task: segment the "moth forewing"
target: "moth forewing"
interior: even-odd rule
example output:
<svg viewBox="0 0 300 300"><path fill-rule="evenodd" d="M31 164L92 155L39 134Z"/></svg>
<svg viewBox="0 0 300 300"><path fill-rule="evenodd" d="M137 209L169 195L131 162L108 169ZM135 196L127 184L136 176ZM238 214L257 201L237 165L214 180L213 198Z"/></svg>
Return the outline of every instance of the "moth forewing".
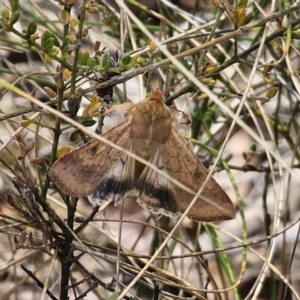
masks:
<svg viewBox="0 0 300 300"><path fill-rule="evenodd" d="M101 183L107 179L107 175L110 171L122 158L122 152L98 140L92 140L86 144L70 152L55 162L49 172L49 174L52 180L62 191L71 196L87 196L95 192ZM131 123L131 116L129 116L117 126L107 132L102 136L107 139L124 148L127 148L130 142L129 135L129 127ZM123 176L128 176L131 174L122 172Z"/></svg>
<svg viewBox="0 0 300 300"><path fill-rule="evenodd" d="M101 205L104 200L113 200L116 206L123 199L126 193L134 188L135 176L135 160L131 157L124 153L120 152L118 159L110 165L108 172L106 173L104 178L99 181L98 185L89 199L91 203ZM134 148L133 141L129 138L126 149L134 153Z"/></svg>
<svg viewBox="0 0 300 300"><path fill-rule="evenodd" d="M183 137L178 132L174 126L167 141L161 147L161 155L163 164L167 173L197 193L204 182L208 174L208 172L193 152ZM225 192L212 177L210 178L203 190L201 194L188 214L190 218L200 221L210 221L231 219L234 218L235 212L232 202ZM194 197L194 195L172 184L170 186L175 196L176 203L180 212L184 212Z"/></svg>

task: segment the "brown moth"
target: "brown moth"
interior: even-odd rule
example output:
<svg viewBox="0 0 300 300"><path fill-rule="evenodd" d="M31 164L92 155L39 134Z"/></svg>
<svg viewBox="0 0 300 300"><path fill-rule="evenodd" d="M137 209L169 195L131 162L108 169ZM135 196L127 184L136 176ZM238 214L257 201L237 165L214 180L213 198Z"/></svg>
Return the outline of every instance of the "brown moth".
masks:
<svg viewBox="0 0 300 300"><path fill-rule="evenodd" d="M67 194L71 196L87 196L91 195L90 200L94 205L100 205L105 200L112 199L116 205L132 190L136 193L138 204L154 213L159 213L170 216L176 216L185 211L209 173L190 148L175 126L175 117L164 103L161 91L156 88L149 97L136 104L128 104L120 105L116 108L130 113L122 122L103 135L106 139L148 161L167 174L195 192L194 194L188 192L177 186L161 174L124 153L98 140L93 140L82 146L70 152L55 162L49 174L54 184ZM210 178L199 198L187 215L197 221L206 221L225 220L234 218L235 212L232 202L227 195L214 179Z"/></svg>

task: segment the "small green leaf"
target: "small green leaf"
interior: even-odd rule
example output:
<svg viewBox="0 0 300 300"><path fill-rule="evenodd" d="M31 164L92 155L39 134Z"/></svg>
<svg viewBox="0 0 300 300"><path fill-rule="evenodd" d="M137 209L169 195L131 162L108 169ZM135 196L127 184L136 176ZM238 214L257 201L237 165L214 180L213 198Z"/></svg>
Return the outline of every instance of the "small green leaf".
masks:
<svg viewBox="0 0 300 300"><path fill-rule="evenodd" d="M9 23L10 17L10 13L8 9L3 9L1 12L1 14L2 22L7 25Z"/></svg>
<svg viewBox="0 0 300 300"><path fill-rule="evenodd" d="M36 32L37 28L37 23L33 21L31 22L30 23L27 28L27 33L28 35L32 35Z"/></svg>
<svg viewBox="0 0 300 300"><path fill-rule="evenodd" d="M139 17L138 17L141 22L145 24L148 20L149 22L149 18L148 15L144 12L142 11L139 15Z"/></svg>
<svg viewBox="0 0 300 300"><path fill-rule="evenodd" d="M26 49L30 49L31 47L31 45L27 42L22 42L22 47Z"/></svg>
<svg viewBox="0 0 300 300"><path fill-rule="evenodd" d="M278 87L271 87L268 91L266 96L268 97L266 98L270 98L269 99L274 97L277 93L279 89Z"/></svg>
<svg viewBox="0 0 300 300"><path fill-rule="evenodd" d="M10 22L11 25L15 24L19 19L20 15L20 12L16 11L18 12L14 12L12 15Z"/></svg>
<svg viewBox="0 0 300 300"><path fill-rule="evenodd" d="M71 142L75 142L80 138L80 134L79 129L77 129L72 132L71 133L69 137L69 141Z"/></svg>
<svg viewBox="0 0 300 300"><path fill-rule="evenodd" d="M135 58L134 56L133 62L133 66L143 66L148 64L150 60L151 59L140 57L141 56L136 56Z"/></svg>
<svg viewBox="0 0 300 300"><path fill-rule="evenodd" d="M105 52L103 56L102 55L102 59L101 63L102 67L104 70L108 70L108 69L110 66L110 56L109 52Z"/></svg>
<svg viewBox="0 0 300 300"><path fill-rule="evenodd" d="M95 120L91 119L87 119L83 121L82 120L81 124L86 127L88 127L92 126L97 122Z"/></svg>
<svg viewBox="0 0 300 300"><path fill-rule="evenodd" d="M52 35L52 36L54 40L54 44L56 47L60 47L60 44L58 38L54 35Z"/></svg>
<svg viewBox="0 0 300 300"><path fill-rule="evenodd" d="M230 154L229 155L224 158L226 159L224 159L227 164L233 157L233 154L232 153Z"/></svg>
<svg viewBox="0 0 300 300"><path fill-rule="evenodd" d="M119 295L117 291L113 292L109 297L108 300L117 300Z"/></svg>
<svg viewBox="0 0 300 300"><path fill-rule="evenodd" d="M99 56L96 55L93 57L96 62L96 65L99 65L100 63Z"/></svg>
<svg viewBox="0 0 300 300"><path fill-rule="evenodd" d="M17 12L15 11L19 10L19 5L20 7L19 2L19 0L9 0L11 7L13 12Z"/></svg>
<svg viewBox="0 0 300 300"><path fill-rule="evenodd" d="M102 65L96 65L93 69L96 71L102 73L100 72L105 72L104 67L103 69Z"/></svg>
<svg viewBox="0 0 300 300"><path fill-rule="evenodd" d="M41 39L41 46L47 50L51 50L53 48L54 44L54 40L53 35L48 31L46 31L42 34Z"/></svg>
<svg viewBox="0 0 300 300"><path fill-rule="evenodd" d="M89 52L86 50L82 50L84 51L79 51L78 64L83 65L87 65L87 62L89 58Z"/></svg>
<svg viewBox="0 0 300 300"><path fill-rule="evenodd" d="M254 143L252 143L251 147L250 145L250 149L252 152L256 152L257 150L257 145Z"/></svg>
<svg viewBox="0 0 300 300"><path fill-rule="evenodd" d="M121 71L125 71L131 68L132 66L132 60L130 56L129 55L125 55L120 62L119 65Z"/></svg>
<svg viewBox="0 0 300 300"><path fill-rule="evenodd" d="M64 60L70 55L70 52L68 44L62 51L61 55L61 59Z"/></svg>
<svg viewBox="0 0 300 300"><path fill-rule="evenodd" d="M240 0L238 4L238 7L245 6L245 8L248 4L248 1L246 0Z"/></svg>
<svg viewBox="0 0 300 300"><path fill-rule="evenodd" d="M129 65L132 61L131 56L130 55L126 55L122 57L121 62L124 66Z"/></svg>
<svg viewBox="0 0 300 300"><path fill-rule="evenodd" d="M93 68L96 64L96 60L94 58L90 57L87 59L87 63L86 63L89 67Z"/></svg>

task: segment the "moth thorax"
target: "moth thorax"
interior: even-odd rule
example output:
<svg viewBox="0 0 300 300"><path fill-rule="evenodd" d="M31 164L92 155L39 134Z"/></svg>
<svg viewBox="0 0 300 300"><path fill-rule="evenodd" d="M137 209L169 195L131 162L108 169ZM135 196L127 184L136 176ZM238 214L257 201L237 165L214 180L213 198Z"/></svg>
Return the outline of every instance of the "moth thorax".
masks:
<svg viewBox="0 0 300 300"><path fill-rule="evenodd" d="M130 138L140 140L150 140L154 142L161 143L161 144L165 143L169 136L171 131L172 122L171 118L167 118L163 119L156 115L142 115L138 114L133 116L130 129Z"/></svg>

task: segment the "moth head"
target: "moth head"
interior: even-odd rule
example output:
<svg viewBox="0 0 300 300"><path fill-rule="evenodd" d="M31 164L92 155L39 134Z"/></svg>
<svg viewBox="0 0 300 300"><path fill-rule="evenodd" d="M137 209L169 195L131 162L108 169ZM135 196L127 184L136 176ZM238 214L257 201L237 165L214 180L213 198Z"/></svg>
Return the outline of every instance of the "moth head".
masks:
<svg viewBox="0 0 300 300"><path fill-rule="evenodd" d="M154 101L163 102L163 103L165 102L165 98L162 93L160 89L158 88L154 90L151 93L147 94L147 98L145 98L149 101Z"/></svg>

